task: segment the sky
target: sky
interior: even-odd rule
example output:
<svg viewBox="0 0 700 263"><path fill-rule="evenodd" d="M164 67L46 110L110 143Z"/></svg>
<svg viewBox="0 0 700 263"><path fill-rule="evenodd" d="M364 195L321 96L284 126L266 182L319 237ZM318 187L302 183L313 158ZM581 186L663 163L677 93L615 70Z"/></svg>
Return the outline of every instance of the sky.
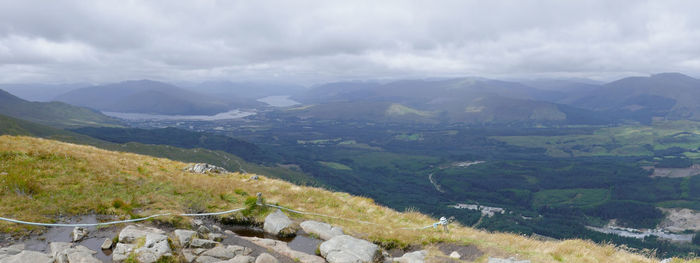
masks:
<svg viewBox="0 0 700 263"><path fill-rule="evenodd" d="M343 80L474 76L497 78L589 78L602 80L631 75L645 75L662 72L679 72L700 77L700 28L700 1L573 1L501 0L377 1L213 1L209 0L189 1L78 1L0 0L0 83L38 82L55 83L87 82L102 83L134 79L149 79L171 81L202 81L215 80L314 83Z"/></svg>

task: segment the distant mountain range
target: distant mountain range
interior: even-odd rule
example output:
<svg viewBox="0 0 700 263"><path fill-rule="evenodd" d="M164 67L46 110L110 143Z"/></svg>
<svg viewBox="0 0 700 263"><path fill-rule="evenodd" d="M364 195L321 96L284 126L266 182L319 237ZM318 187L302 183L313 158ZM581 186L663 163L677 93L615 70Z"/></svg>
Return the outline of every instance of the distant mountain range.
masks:
<svg viewBox="0 0 700 263"><path fill-rule="evenodd" d="M211 115L227 111L232 108L226 100L205 95L180 88L166 83L148 80L139 80L137 81L128 81L111 84L82 88L70 91L57 97L56 100L72 104L110 112L143 113L174 115Z"/></svg>
<svg viewBox="0 0 700 263"><path fill-rule="evenodd" d="M386 83L368 82L340 82L318 86L295 98L310 105L289 110L287 114L296 115L302 118L337 119L347 119L386 122L396 121L466 123L534 123L599 124L630 121L649 123L654 118L700 120L700 103L697 99L700 95L700 80L678 73L665 73L644 77L631 77L604 84L580 80L542 80L515 82L475 78L464 78L441 80L403 80Z"/></svg>
<svg viewBox="0 0 700 263"><path fill-rule="evenodd" d="M56 97L56 100L101 111L174 115L212 115L234 109L267 107L264 103L255 100L261 97L275 95L292 95L293 99L302 102L303 106L283 111L283 115L305 118L351 120L379 122L458 123L473 124L512 123L604 124L629 121L648 123L655 118L700 120L700 103L696 98L700 96L700 80L678 73L663 73L645 77L630 77L607 83L601 83L583 79L561 80L551 79L508 81L479 78L460 78L448 79L380 81L357 81L328 83L308 89L298 85L233 82L224 81L186 84L186 88L151 80L129 81L74 89ZM18 91L27 88L23 93L36 94L41 85L33 84L28 86L14 85L4 85ZM51 87L52 92L69 88L61 85Z"/></svg>
<svg viewBox="0 0 700 263"><path fill-rule="evenodd" d="M60 102L30 102L19 98L3 90L0 90L0 113L9 116L59 128L72 128L88 126L120 126L121 122L118 120L91 109L75 106Z"/></svg>

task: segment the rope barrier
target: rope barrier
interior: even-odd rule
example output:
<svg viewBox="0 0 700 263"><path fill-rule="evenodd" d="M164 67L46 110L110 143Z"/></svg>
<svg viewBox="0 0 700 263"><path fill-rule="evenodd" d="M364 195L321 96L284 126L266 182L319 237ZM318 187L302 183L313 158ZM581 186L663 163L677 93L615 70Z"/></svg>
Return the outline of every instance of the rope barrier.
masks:
<svg viewBox="0 0 700 263"><path fill-rule="evenodd" d="M56 227L91 227L111 225L117 224L139 222L158 217L171 215L192 217L220 215L237 212L247 208L238 208L230 210L218 212L204 213L189 213L173 214L171 213L157 214L141 218L125 220L105 222L101 223L75 224L47 223L41 223L24 221L1 217L0 216L0 221L7 221L7 222L37 226ZM267 206L299 214L318 216L372 225L382 225L376 223L333 216L310 212L301 211L281 206L269 204L264 204L262 200L262 193L257 193L258 200L257 205L262 206ZM399 228L406 230L419 230L426 229L431 227L436 228L441 225L447 232L447 225L454 219L450 218L449 220L442 216L439 221L421 228Z"/></svg>
<svg viewBox="0 0 700 263"><path fill-rule="evenodd" d="M243 210L244 208L235 209L226 211L209 213L191 213L173 214L171 213L157 214L141 218L125 220L105 222L101 223L74 224L47 223L41 223L24 221L1 217L0 216L0 220L14 223L30 225L38 226L55 227L91 227L111 225L117 224L138 222L147 220L153 218L172 215L193 217L202 216L220 215L225 214L232 213Z"/></svg>

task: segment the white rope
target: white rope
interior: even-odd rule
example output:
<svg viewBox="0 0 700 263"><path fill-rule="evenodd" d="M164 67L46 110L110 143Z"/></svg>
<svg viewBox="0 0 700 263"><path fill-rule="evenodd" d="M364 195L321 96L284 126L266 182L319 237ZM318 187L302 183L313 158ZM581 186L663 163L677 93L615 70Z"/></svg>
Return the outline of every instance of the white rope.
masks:
<svg viewBox="0 0 700 263"><path fill-rule="evenodd" d="M102 226L125 223L129 223L143 221L153 218L164 216L172 215L193 217L202 216L220 215L225 214L231 213L243 210L244 208L235 209L226 211L209 213L191 213L173 214L171 213L157 214L141 218L117 221L113 221L100 223L78 224L64 224L42 223L24 221L1 217L0 216L0 220L14 223L30 225L38 226L55 227L85 227Z"/></svg>

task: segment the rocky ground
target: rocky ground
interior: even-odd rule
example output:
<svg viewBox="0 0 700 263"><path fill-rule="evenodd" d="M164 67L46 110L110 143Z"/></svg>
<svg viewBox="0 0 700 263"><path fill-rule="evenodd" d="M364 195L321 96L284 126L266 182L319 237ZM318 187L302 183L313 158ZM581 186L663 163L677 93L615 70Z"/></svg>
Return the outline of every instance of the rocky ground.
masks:
<svg viewBox="0 0 700 263"><path fill-rule="evenodd" d="M193 262L202 263L225 262L233 263L326 262L336 263L347 262L397 262L408 263L431 262L469 262L482 257L483 253L473 246L462 246L454 244L442 244L431 250L417 249L413 251L385 251L371 242L345 234L342 228L324 223L313 221L295 222L282 212L277 210L266 217L263 227L266 236L242 236L213 221L194 220L190 229L177 229L160 226L135 224L103 228L53 228L42 236L18 242L5 242L0 249L0 263L22 263L26 262L49 263L136 262ZM301 239L306 246L300 246L289 239L268 237L288 237L301 232L314 238ZM494 263L529 262L512 259L489 258L488 262ZM63 239L56 239L59 235Z"/></svg>

